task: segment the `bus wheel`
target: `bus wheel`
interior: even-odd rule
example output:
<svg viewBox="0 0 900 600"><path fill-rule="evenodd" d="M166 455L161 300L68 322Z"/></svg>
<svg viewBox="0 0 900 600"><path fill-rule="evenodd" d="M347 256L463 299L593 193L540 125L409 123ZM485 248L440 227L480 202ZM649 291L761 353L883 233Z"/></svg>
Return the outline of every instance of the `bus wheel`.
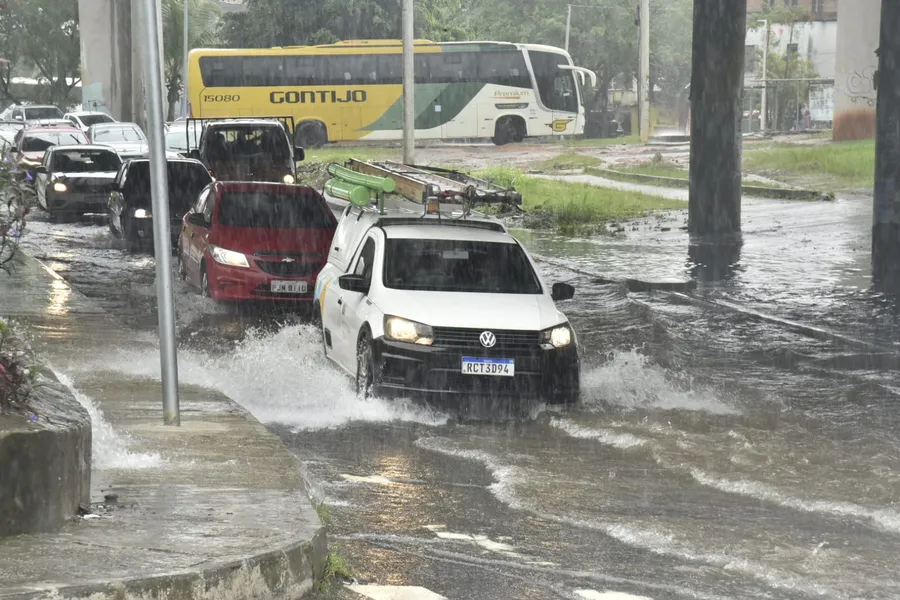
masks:
<svg viewBox="0 0 900 600"><path fill-rule="evenodd" d="M507 116L501 118L496 122L495 129L495 134L492 140L496 145L503 145L514 142L521 142L525 136L525 125L521 118L515 117Z"/></svg>
<svg viewBox="0 0 900 600"><path fill-rule="evenodd" d="M319 148L327 142L327 131L325 127L321 122L313 121L309 121L300 124L297 128L295 135L295 145L305 148Z"/></svg>

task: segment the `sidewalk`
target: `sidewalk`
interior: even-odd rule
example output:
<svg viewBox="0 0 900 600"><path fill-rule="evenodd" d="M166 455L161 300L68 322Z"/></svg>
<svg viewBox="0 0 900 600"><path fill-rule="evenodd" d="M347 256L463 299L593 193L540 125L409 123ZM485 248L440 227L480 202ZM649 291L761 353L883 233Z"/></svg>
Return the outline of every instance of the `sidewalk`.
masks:
<svg viewBox="0 0 900 600"><path fill-rule="evenodd" d="M181 428L162 426L161 383L94 367L123 348L152 347L36 261L26 256L11 277L0 272L0 313L28 326L37 351L82 401L91 405L94 432L91 500L94 514L66 525L60 533L0 538L0 598L180 598L299 598L323 572L327 548L325 530L310 502L295 459L274 435L242 408L220 393L194 386L181 385ZM102 504L107 494L117 494L116 504Z"/></svg>

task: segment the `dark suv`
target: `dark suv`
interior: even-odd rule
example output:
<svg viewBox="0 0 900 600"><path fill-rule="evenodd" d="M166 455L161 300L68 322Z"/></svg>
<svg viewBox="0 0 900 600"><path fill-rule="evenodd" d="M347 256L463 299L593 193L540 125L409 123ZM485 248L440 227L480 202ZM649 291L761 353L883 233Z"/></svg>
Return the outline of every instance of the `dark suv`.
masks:
<svg viewBox="0 0 900 600"><path fill-rule="evenodd" d="M108 203L109 227L114 236L125 240L127 249L132 252L151 249L153 245L153 226L149 159L130 159L123 163L117 174L113 190L110 194ZM170 229L172 245L176 246L181 227L182 216L188 212L200 192L213 181L204 165L198 160L186 158L168 158L167 164Z"/></svg>
<svg viewBox="0 0 900 600"><path fill-rule="evenodd" d="M185 133L185 144L190 147L188 132L194 131L201 123L203 127L197 148L190 150L189 155L203 162L215 178L222 181L254 181L293 184L296 178L296 161L302 161L305 155L302 147L294 147L285 125L274 119L249 119L188 120Z"/></svg>

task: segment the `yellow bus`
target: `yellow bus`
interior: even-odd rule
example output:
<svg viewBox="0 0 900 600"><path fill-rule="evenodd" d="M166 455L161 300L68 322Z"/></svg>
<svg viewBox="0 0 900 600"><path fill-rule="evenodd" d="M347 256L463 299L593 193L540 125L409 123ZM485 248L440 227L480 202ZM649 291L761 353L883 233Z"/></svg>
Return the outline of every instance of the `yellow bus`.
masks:
<svg viewBox="0 0 900 600"><path fill-rule="evenodd" d="M402 135L402 49L400 40L344 41L329 45L256 49L193 49L189 56L188 94L192 118L235 117L293 117L295 142L302 147L318 147L327 142L355 140L398 140ZM415 41L415 126L417 139L457 139L490 138L496 145L520 141L529 136L568 136L584 134L584 85L597 83L593 72L575 65L566 51L552 46L498 42L440 42Z"/></svg>

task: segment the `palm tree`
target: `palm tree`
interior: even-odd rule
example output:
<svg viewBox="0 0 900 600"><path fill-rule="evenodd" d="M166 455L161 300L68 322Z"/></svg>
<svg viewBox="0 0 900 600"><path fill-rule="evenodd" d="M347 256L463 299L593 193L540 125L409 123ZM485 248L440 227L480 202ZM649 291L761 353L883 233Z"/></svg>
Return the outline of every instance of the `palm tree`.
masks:
<svg viewBox="0 0 900 600"><path fill-rule="evenodd" d="M167 120L173 121L175 106L179 99L184 82L183 65L183 53L184 1L189 2L189 36L188 43L190 48L214 46L216 42L222 12L218 4L209 0L162 0L161 10L162 14L164 41L163 46L165 77L168 106Z"/></svg>

